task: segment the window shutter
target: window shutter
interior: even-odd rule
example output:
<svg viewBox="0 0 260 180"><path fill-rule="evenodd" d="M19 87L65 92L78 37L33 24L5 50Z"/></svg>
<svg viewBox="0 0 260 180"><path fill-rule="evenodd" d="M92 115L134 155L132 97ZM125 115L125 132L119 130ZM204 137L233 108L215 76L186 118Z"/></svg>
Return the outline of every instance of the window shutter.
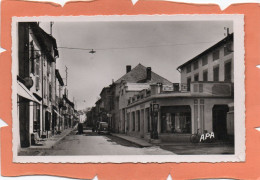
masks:
<svg viewBox="0 0 260 180"><path fill-rule="evenodd" d="M30 54L29 52L31 64L31 73L34 74L35 72L35 66L34 68L35 64L34 65L35 57L35 52L34 48L33 41L30 42L30 48L31 46L30 50Z"/></svg>

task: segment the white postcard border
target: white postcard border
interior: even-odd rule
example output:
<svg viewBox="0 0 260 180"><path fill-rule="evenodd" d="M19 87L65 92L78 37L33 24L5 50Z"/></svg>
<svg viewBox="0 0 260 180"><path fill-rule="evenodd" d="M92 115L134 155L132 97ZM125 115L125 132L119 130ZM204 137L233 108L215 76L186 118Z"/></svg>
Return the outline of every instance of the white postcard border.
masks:
<svg viewBox="0 0 260 180"><path fill-rule="evenodd" d="M13 17L12 20L12 115L13 119L12 123L13 147L13 162L20 163L154 163L177 162L238 162L245 161L245 152L246 148L245 143L245 85L244 42L244 15L238 14L220 14L190 15L118 15L100 16L102 15L94 16L58 16L56 17L52 16L30 17ZM234 109L235 125L235 155L110 155L88 156L90 155L82 156L17 156L18 149L19 133L19 123L17 119L17 89L16 82L18 67L17 39L18 35L17 30L17 22L22 22L39 21L44 22L55 21L66 22L73 21L75 22L86 21L160 21L233 21L234 37L234 103L235 111Z"/></svg>

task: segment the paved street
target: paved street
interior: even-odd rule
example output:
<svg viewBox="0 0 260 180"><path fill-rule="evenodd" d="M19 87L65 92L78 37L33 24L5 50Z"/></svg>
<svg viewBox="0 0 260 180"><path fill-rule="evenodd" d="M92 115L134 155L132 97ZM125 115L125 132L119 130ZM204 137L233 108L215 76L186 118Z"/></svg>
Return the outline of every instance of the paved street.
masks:
<svg viewBox="0 0 260 180"><path fill-rule="evenodd" d="M164 150L157 146L140 148L136 145L117 137L109 135L100 135L96 132L94 133L89 130L84 130L84 134L78 135L76 130L74 131L57 144L53 149L47 150L40 155L175 155L171 151Z"/></svg>

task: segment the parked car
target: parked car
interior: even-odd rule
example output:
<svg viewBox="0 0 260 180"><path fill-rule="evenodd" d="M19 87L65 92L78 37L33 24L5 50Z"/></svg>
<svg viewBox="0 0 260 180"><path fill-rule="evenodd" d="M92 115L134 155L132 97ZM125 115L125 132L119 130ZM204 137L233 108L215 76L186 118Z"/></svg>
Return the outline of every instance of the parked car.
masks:
<svg viewBox="0 0 260 180"><path fill-rule="evenodd" d="M97 132L98 130L98 134L102 134L100 133L105 134L109 134L110 133L108 127L108 123L106 122L99 122L98 128Z"/></svg>

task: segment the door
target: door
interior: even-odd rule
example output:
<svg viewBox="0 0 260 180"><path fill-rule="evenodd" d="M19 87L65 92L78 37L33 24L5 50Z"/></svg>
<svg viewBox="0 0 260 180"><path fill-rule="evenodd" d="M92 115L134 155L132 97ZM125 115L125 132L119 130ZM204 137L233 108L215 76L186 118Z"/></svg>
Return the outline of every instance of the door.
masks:
<svg viewBox="0 0 260 180"><path fill-rule="evenodd" d="M216 139L217 138L219 140L226 140L227 138L227 113L229 109L227 105L215 105L213 108L213 131Z"/></svg>
<svg viewBox="0 0 260 180"><path fill-rule="evenodd" d="M20 144L22 148L29 147L30 145L30 134L29 130L30 116L30 110L29 101L26 99L20 96L19 97L19 124L20 130L19 128L20 134Z"/></svg>

